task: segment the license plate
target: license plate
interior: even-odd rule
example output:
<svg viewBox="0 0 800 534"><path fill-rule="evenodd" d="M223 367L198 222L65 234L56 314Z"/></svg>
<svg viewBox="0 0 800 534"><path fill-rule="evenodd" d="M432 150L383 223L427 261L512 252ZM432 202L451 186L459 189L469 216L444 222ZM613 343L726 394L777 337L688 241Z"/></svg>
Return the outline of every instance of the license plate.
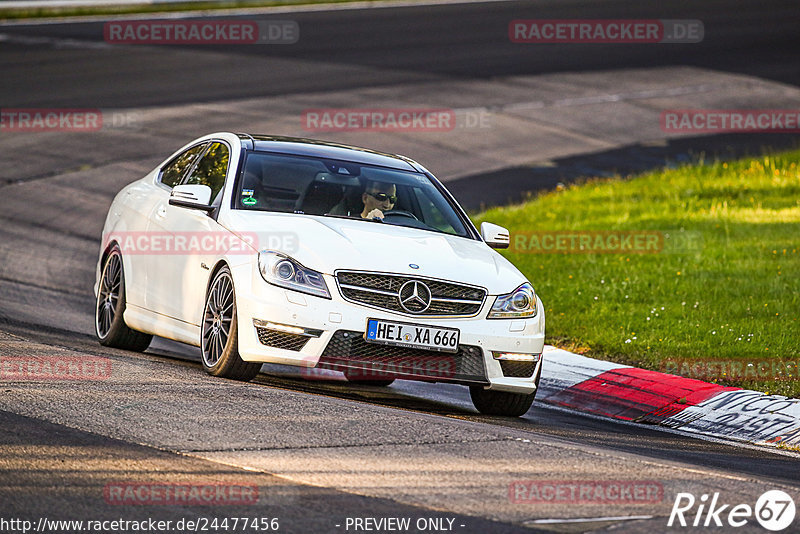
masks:
<svg viewBox="0 0 800 534"><path fill-rule="evenodd" d="M374 319L368 319L366 331L364 337L366 341L380 344L446 352L457 352L460 333L458 329L431 326Z"/></svg>

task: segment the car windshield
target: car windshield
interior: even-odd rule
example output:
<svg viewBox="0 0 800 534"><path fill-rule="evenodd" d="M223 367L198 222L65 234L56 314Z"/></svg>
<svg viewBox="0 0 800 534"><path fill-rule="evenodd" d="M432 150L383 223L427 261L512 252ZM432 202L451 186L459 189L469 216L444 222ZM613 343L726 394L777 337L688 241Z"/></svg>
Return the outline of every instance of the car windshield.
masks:
<svg viewBox="0 0 800 534"><path fill-rule="evenodd" d="M235 209L353 218L371 223L379 222L465 236L469 233L453 207L426 175L335 160L254 152L247 155L243 174L234 198ZM383 215L382 221L364 217L366 211L378 207Z"/></svg>

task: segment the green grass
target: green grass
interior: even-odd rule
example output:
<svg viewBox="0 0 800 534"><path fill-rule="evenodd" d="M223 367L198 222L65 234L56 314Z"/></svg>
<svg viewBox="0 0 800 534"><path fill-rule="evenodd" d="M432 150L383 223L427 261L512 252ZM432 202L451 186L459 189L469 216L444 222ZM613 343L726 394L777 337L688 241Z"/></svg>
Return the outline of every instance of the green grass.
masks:
<svg viewBox="0 0 800 534"><path fill-rule="evenodd" d="M166 3L149 5L138 5L128 4L97 6L71 7L4 8L0 1L0 20L52 17L69 17L107 15L121 15L132 14L219 10L283 6L308 5L327 3L346 3L358 0L211 0L207 1Z"/></svg>
<svg viewBox="0 0 800 534"><path fill-rule="evenodd" d="M561 253L537 254L510 249L503 252L534 284L547 312L547 341L583 354L650 369L672 372L717 383L800 397L800 260L800 150L725 163L700 164L644 174L627 179L593 180L542 195L520 205L492 209L475 216L475 222L490 221L509 228L513 244L516 233L587 230L658 230L665 236L664 250L658 253L629 254L609 253ZM674 371L676 362L701 363L712 361L729 365L704 375L702 367ZM695 237L692 248L681 246L686 235ZM726 372L731 365L743 367L736 377Z"/></svg>

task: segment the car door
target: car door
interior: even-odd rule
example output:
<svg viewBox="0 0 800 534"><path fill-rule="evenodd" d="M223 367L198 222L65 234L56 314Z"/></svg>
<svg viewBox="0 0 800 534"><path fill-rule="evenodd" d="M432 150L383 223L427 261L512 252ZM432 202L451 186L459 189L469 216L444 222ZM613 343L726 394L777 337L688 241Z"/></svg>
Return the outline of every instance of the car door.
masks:
<svg viewBox="0 0 800 534"><path fill-rule="evenodd" d="M160 168L158 173L153 181L147 184L145 194L135 200L142 215L142 223L131 233L136 245L134 253L129 256L135 266L135 280L137 285L142 287L135 293L142 296L142 301L137 304L152 311L152 304L151 264L154 258L149 249L152 241L153 219L159 212L164 201L168 199L173 187L181 182L202 154L208 143L204 142L193 145L176 155Z"/></svg>
<svg viewBox="0 0 800 534"><path fill-rule="evenodd" d="M112 207L112 216L117 218L117 222L110 233L104 236L104 240L115 241L120 247L124 261L126 302L128 307L146 308L147 279L146 274L147 257L141 254L136 246L137 240L146 235L148 221L162 189L152 181L140 180L126 187Z"/></svg>
<svg viewBox="0 0 800 534"><path fill-rule="evenodd" d="M156 206L150 223L153 236L164 236L161 254L152 254L149 266L148 307L158 313L192 325L200 325L202 308L209 271L221 251L216 250L217 237L228 234L206 211L170 205L168 194ZM181 184L201 184L211 187L212 205L218 204L230 164L231 149L225 142L214 140L206 145L202 155L182 179Z"/></svg>

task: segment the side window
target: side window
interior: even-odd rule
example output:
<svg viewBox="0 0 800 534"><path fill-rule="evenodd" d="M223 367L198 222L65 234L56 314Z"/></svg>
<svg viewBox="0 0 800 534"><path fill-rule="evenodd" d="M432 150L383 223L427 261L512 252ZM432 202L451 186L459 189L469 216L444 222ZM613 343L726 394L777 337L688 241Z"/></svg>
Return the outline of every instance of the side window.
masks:
<svg viewBox="0 0 800 534"><path fill-rule="evenodd" d="M197 164L192 173L184 183L191 184L208 185L211 189L211 199L213 201L224 186L230 156L228 147L224 144L220 142L213 142Z"/></svg>
<svg viewBox="0 0 800 534"><path fill-rule="evenodd" d="M446 219L442 213L421 188L413 188L416 197L422 214L421 220L428 225L444 232L457 234L458 233Z"/></svg>
<svg viewBox="0 0 800 534"><path fill-rule="evenodd" d="M164 167L160 178L161 183L171 188L178 184L181 180L186 172L191 166L202 152L206 145L200 144L185 151L179 155Z"/></svg>

